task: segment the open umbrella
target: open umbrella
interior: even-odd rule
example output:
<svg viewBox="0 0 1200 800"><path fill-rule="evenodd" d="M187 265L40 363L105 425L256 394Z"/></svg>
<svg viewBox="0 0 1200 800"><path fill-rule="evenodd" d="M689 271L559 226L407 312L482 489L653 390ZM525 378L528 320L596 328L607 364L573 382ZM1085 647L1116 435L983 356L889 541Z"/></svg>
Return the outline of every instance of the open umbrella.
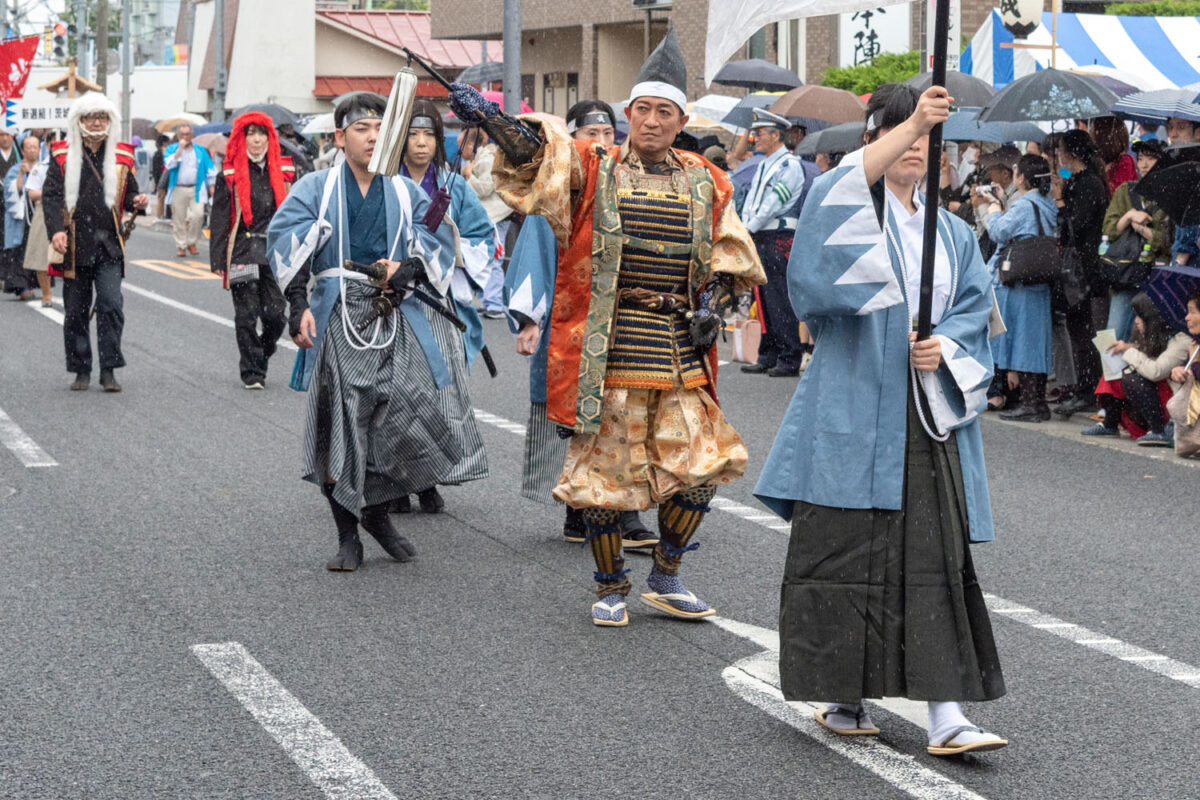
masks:
<svg viewBox="0 0 1200 800"><path fill-rule="evenodd" d="M1044 69L1019 78L1003 89L984 105L979 114L980 122L1053 121L1075 119L1087 119L1109 115L1118 98L1112 91L1103 87L1090 76L1054 69Z"/></svg>
<svg viewBox="0 0 1200 800"><path fill-rule="evenodd" d="M232 128L232 120L227 120L220 122L211 122L195 126L193 132L197 137L202 135L214 133L227 134L231 132Z"/></svg>
<svg viewBox="0 0 1200 800"><path fill-rule="evenodd" d="M156 131L164 133L171 133L177 126L185 124L197 126L207 123L206 119L200 115L188 112L182 112L178 114L158 120L153 126Z"/></svg>
<svg viewBox="0 0 1200 800"><path fill-rule="evenodd" d="M753 108L767 108L781 98L783 93L754 93L747 96L738 102L721 120L725 123L743 129L748 129L753 121Z"/></svg>
<svg viewBox="0 0 1200 800"><path fill-rule="evenodd" d="M857 96L846 90L814 85L807 85L790 90L769 107L771 111L790 118L809 120L834 124L862 121L864 117L865 105Z"/></svg>
<svg viewBox="0 0 1200 800"><path fill-rule="evenodd" d="M863 135L866 125L862 122L850 122L832 126L806 136L796 150L796 155L809 155L819 153L851 152L863 146Z"/></svg>
<svg viewBox="0 0 1200 800"><path fill-rule="evenodd" d="M485 61L466 68L455 78L457 82L468 84L480 84L503 81L503 63Z"/></svg>
<svg viewBox="0 0 1200 800"><path fill-rule="evenodd" d="M713 79L713 83L759 90L788 90L803 85L798 76L790 70L762 59L749 59L728 63L717 72Z"/></svg>
<svg viewBox="0 0 1200 800"><path fill-rule="evenodd" d="M1200 120L1200 105L1194 89L1165 89L1133 93L1123 97L1110 108L1112 114L1137 121L1160 125L1170 117L1177 117L1195 122Z"/></svg>
<svg viewBox="0 0 1200 800"><path fill-rule="evenodd" d="M304 126L302 133L306 135L323 134L332 133L335 129L334 112L327 112L315 116Z"/></svg>
<svg viewBox="0 0 1200 800"><path fill-rule="evenodd" d="M249 104L240 108L234 113L234 117L250 112L258 112L263 113L270 117L276 128L285 125L295 125L298 118L294 113L278 104L272 103Z"/></svg>
<svg viewBox="0 0 1200 800"><path fill-rule="evenodd" d="M714 94L709 94L701 97L689 104L689 114L698 114L713 120L723 122L725 118L739 102L739 98L726 95Z"/></svg>
<svg viewBox="0 0 1200 800"><path fill-rule="evenodd" d="M209 151L213 156L215 161L218 153L223 155L226 151L228 139L223 133L208 133L195 136L194 142Z"/></svg>
<svg viewBox="0 0 1200 800"><path fill-rule="evenodd" d="M972 107L977 108L982 106L995 95L995 91L988 83L977 77L956 71L948 71L946 78L946 88L958 107ZM905 81L906 84L923 93L932 85L932 73L926 72L917 74Z"/></svg>
<svg viewBox="0 0 1200 800"><path fill-rule="evenodd" d="M1187 161L1163 169L1156 169L1149 173L1137 183L1137 191L1141 196L1158 204L1177 226L1200 225L1200 194L1195 190L1200 183L1200 161Z"/></svg>
<svg viewBox="0 0 1200 800"><path fill-rule="evenodd" d="M1162 314L1165 321L1174 329L1187 332L1185 317L1187 311L1187 296L1200 285L1200 268L1173 264L1152 269L1146 282L1142 288Z"/></svg>
<svg viewBox="0 0 1200 800"><path fill-rule="evenodd" d="M973 109L952 112L943 129L943 138L948 141L977 141L997 143L1028 141L1040 143L1047 134L1036 125L1030 122L999 122L979 123L978 118L978 111Z"/></svg>
<svg viewBox="0 0 1200 800"><path fill-rule="evenodd" d="M143 118L135 118L131 120L131 136L138 136L146 140L154 141L158 132L155 130L153 121Z"/></svg>

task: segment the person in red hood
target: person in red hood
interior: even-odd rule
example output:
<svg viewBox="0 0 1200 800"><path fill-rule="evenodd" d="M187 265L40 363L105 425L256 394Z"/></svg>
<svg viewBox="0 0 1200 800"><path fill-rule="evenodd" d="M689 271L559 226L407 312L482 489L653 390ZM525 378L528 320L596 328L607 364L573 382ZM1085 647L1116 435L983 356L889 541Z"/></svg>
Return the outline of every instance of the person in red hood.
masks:
<svg viewBox="0 0 1200 800"><path fill-rule="evenodd" d="M248 112L235 118L227 148L222 178L215 183L211 216L210 260L213 272L221 274L234 302L236 338L240 356L240 373L244 389L264 390L268 362L286 325L286 303L267 261L266 235L270 220L285 197L295 177L292 159L282 155L276 132L270 117L260 112Z"/></svg>

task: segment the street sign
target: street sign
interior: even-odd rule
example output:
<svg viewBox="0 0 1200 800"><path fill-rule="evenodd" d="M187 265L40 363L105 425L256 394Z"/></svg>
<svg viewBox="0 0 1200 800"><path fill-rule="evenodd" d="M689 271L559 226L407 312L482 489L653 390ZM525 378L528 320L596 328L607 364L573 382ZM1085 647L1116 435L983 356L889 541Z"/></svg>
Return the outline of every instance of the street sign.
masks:
<svg viewBox="0 0 1200 800"><path fill-rule="evenodd" d="M29 100L23 99L9 100L5 115L7 124L19 128L34 128L45 127L56 128L65 127L72 101L66 98L59 100L38 98Z"/></svg>

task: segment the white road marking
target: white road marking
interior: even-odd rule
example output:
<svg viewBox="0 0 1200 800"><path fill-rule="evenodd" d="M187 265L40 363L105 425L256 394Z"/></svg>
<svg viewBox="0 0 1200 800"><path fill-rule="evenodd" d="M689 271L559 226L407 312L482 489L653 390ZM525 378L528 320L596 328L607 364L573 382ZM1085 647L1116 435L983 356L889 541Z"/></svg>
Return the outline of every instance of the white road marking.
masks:
<svg viewBox="0 0 1200 800"><path fill-rule="evenodd" d="M42 306L40 298L25 302L26 306L55 322L61 326L64 322L64 316L62 312L53 307L46 307ZM52 296L52 301L61 306L63 302L59 298Z"/></svg>
<svg viewBox="0 0 1200 800"><path fill-rule="evenodd" d="M122 282L122 288L149 299L154 300L168 306L232 329L236 327L233 320L181 302L156 292L133 285L126 280ZM295 350L299 348L288 338L282 337L277 341L277 346L286 349Z"/></svg>
<svg viewBox="0 0 1200 800"><path fill-rule="evenodd" d="M28 468L34 468L58 466L58 462L50 456L10 418L4 410L0 407L0 442L17 456L24 466Z"/></svg>
<svg viewBox="0 0 1200 800"><path fill-rule="evenodd" d="M327 797L336 800L397 800L396 796L384 786L370 769L357 758L310 712L292 695L238 642L193 645L190 650L267 731Z"/></svg>
<svg viewBox="0 0 1200 800"><path fill-rule="evenodd" d="M1167 657L1111 637L1105 637L1093 631L1007 600L995 595L985 594L985 599L991 612L1044 631L1195 688L1200 688L1200 668ZM777 532L790 532L791 525L773 515L765 515L762 508L755 508L716 496L710 503L712 508L740 517L745 520ZM476 417L481 421L511 432L524 434L524 427L492 414L476 410Z"/></svg>

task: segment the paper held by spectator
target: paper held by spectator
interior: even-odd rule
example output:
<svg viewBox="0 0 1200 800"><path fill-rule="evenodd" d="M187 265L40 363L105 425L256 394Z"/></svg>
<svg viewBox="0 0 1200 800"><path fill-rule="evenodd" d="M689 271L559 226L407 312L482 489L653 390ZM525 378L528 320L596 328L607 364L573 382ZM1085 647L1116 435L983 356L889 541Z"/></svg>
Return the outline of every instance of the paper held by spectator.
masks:
<svg viewBox="0 0 1200 800"><path fill-rule="evenodd" d="M1101 358L1104 378L1111 381L1118 380L1122 378L1126 363L1122 356L1118 354L1111 353L1107 350L1117 341L1114 329L1106 329L1098 332L1092 341L1099 351Z"/></svg>

